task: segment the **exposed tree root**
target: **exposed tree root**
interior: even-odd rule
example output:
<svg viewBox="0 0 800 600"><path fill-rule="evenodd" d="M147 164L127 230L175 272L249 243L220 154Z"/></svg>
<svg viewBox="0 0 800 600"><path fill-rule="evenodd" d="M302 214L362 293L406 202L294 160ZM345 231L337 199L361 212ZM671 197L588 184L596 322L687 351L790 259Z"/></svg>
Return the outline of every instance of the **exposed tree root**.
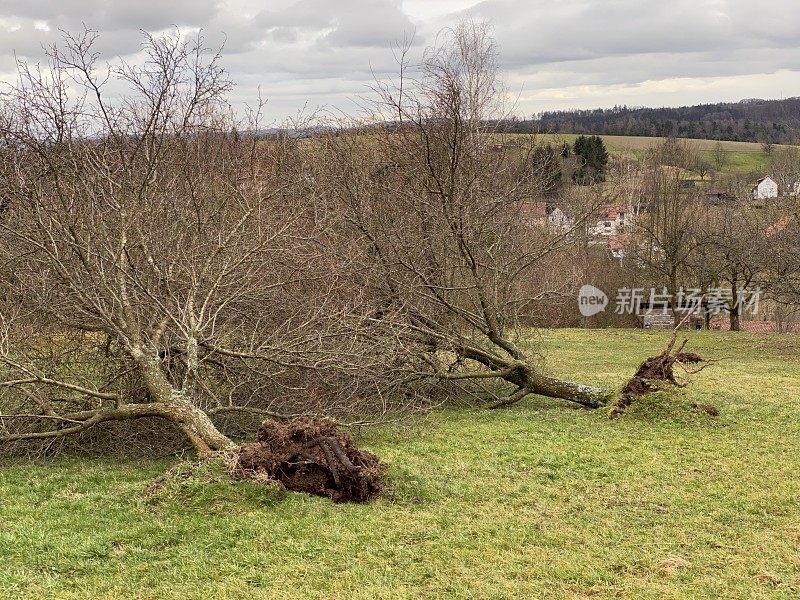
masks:
<svg viewBox="0 0 800 600"><path fill-rule="evenodd" d="M627 383L620 394L610 413L610 418L615 418L623 414L628 407L637 399L651 392L659 390L663 384L679 387L685 387L689 383L676 380L674 368L676 365L689 375L698 373L708 366L723 359L706 359L695 353L683 351L689 339L684 340L680 346L674 351L678 331L683 323L680 323L675 329L664 351L659 355L647 358L638 368L635 374ZM715 407L708 405L713 411L702 409L710 415L714 411L719 412ZM692 369L690 365L700 365Z"/></svg>
<svg viewBox="0 0 800 600"><path fill-rule="evenodd" d="M327 497L336 502L365 502L377 497L382 490L385 467L374 454L358 449L352 437L347 433L339 431L333 421L326 419L298 418L288 423L280 423L268 420L263 423L258 432L257 442L241 445L234 475L244 479L271 479L287 490L304 492Z"/></svg>

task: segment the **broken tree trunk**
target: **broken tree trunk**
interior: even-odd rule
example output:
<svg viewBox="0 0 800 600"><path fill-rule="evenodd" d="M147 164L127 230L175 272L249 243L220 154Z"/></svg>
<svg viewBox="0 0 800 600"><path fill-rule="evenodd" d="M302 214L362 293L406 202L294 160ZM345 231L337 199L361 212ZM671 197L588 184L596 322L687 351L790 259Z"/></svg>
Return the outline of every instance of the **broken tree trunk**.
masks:
<svg viewBox="0 0 800 600"><path fill-rule="evenodd" d="M488 408L498 408L512 405L531 393L553 398L561 399L576 403L588 408L598 408L609 403L609 393L603 389L543 375L536 370L517 347L507 340L502 340L502 346L513 358L509 360L487 350L467 345L458 346L456 351L462 357L479 363L490 369L489 372L441 376L451 379L465 379L483 377L492 377L501 379L518 386L515 392L490 404Z"/></svg>
<svg viewBox="0 0 800 600"><path fill-rule="evenodd" d="M523 363L502 378L518 386L517 392L492 404L489 408L498 408L512 404L520 400L529 394L536 394L552 398L561 399L576 403L588 408L598 408L607 404L610 396L607 391L601 388L582 384L547 376L537 372Z"/></svg>
<svg viewBox="0 0 800 600"><path fill-rule="evenodd" d="M601 388L550 377L536 373L531 373L528 379L527 389L532 393L567 400L591 408L598 408L608 403L608 392Z"/></svg>

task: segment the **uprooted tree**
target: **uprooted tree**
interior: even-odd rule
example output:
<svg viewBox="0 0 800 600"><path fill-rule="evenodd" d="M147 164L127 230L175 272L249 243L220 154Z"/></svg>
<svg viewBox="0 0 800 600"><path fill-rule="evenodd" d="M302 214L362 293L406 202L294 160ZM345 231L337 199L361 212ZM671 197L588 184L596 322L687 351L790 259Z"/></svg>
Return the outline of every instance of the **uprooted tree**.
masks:
<svg viewBox="0 0 800 600"><path fill-rule="evenodd" d="M532 218L533 200L542 197L549 173L533 141L507 144L486 124L502 116L502 94L496 76L496 54L486 25L467 22L441 36L442 44L427 51L415 77L406 76L408 66L402 54L400 82L379 86L374 118L352 135L331 135L316 152L315 187L319 195L332 199L361 251L365 266L363 284L377 304L370 320L372 327L361 333L379 340L393 339L408 368L407 381L469 382L470 390L496 407L512 404L532 393L596 407L607 402L604 390L545 375L534 353L518 342L519 315L535 310L538 300L574 290L573 273L564 270L554 282L543 276L540 266L552 255L573 241L573 229L555 230ZM577 227L594 207L574 219Z"/></svg>
<svg viewBox="0 0 800 600"><path fill-rule="evenodd" d="M101 423L152 417L174 423L200 454L237 447L211 418L241 412L277 417L272 401L295 397L297 413L332 408L325 390L338 390L337 402L356 403L371 365L369 355L350 345L353 328L340 306L351 306L338 257L325 252L327 221L312 201L302 203L296 195L303 176L293 144L287 137L263 141L239 132L224 99L230 85L218 63L219 55L205 52L201 38L146 37L144 64L100 73L92 32L67 38L64 49L52 49L47 70L19 64L19 84L3 94L0 110L0 167L2 290L0 345L0 442L53 440L84 432ZM110 81L126 92L121 99L105 94ZM339 383L351 367L361 376Z"/></svg>
<svg viewBox="0 0 800 600"><path fill-rule="evenodd" d="M67 38L64 49L52 48L46 70L19 63L19 84L3 94L0 108L1 304L0 359L0 442L60 440L102 424L150 417L172 423L200 454L239 449L218 424L220 415L244 413L279 418L292 414L382 413L430 404L432 385L455 384L498 407L537 393L595 408L607 401L604 390L547 376L536 354L518 341L518 316L535 310L539 299L573 291L573 275L567 270L554 279L541 266L572 239L568 229L556 232L529 216L547 170L532 142L496 149L495 134L484 126L499 108L493 49L484 26L466 23L424 57L421 78L411 83L405 76L398 89L380 86L379 120L301 144L288 135L256 140L257 114L242 128L224 101L229 84L215 54L205 53L201 38L146 37L144 65L100 71L92 32ZM317 459L338 447L312 440ZM105 93L113 79L115 96Z"/></svg>
<svg viewBox="0 0 800 600"><path fill-rule="evenodd" d="M695 353L684 350L689 340L685 339L676 349L677 335L689 317L687 316L676 326L663 351L659 354L648 358L640 364L633 376L622 389L609 414L610 418L616 418L622 415L636 400L653 392L660 391L665 385L680 388L686 387L689 382L680 380L676 377L675 368L681 368L686 375L697 374L705 368L718 362L723 359L707 359ZM694 405L713 416L718 415L718 410L713 405Z"/></svg>

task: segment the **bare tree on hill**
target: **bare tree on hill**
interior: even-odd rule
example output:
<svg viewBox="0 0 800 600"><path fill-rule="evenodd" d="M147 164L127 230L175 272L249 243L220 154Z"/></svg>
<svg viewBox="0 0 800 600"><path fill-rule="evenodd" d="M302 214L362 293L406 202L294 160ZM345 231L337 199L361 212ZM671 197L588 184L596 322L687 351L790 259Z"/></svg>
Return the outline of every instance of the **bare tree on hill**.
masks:
<svg viewBox="0 0 800 600"><path fill-rule="evenodd" d="M239 411L271 416L275 412L257 396L283 397L306 389L305 375L317 373L321 383L348 390L336 380L353 364L362 375L372 363L347 342L348 322L339 307L353 302L339 272L344 268L322 249L328 241L325 215L295 197L304 180L298 152L287 138L261 143L237 131L224 100L230 85L214 54L205 52L200 38L146 37L144 65L100 73L93 33L67 38L66 50L52 49L47 70L20 64L20 84L3 94L0 114L0 180L3 288L0 346L1 441L57 439L109 421L156 417L173 423L200 453L235 447L210 418ZM120 100L110 101L104 85L108 78L127 90ZM309 394L299 408L304 411L315 404Z"/></svg>
<svg viewBox="0 0 800 600"><path fill-rule="evenodd" d="M604 390L545 375L535 353L522 342L517 328L519 313L535 305L536 300L567 291L537 282L537 266L547 257L572 242L572 230L555 232L540 222L531 225L527 217L534 200L539 197L547 172L531 142L497 145L493 132L485 129L502 107L502 95L496 76L496 51L486 26L467 21L440 38L440 45L426 52L418 79L402 78L396 87L380 86L376 112L388 119L384 127L367 126L359 135L331 135L316 162L319 194L334 198L369 268L365 282L377 304L371 320L375 337L397 339L405 351L409 379L484 384L492 406L506 406L532 394L564 399L594 408L606 402ZM562 274L571 293L572 273ZM586 215L577 215L578 225Z"/></svg>
<svg viewBox="0 0 800 600"><path fill-rule="evenodd" d="M706 241L697 234L698 213L703 210L703 202L698 200L696 191L684 189L681 184L682 178L681 169L673 165L682 161L683 149L665 145L653 150L647 159L641 192L645 209L635 223L635 242L632 246L631 264L644 270L652 282L662 285L671 298L678 298L688 264L697 250ZM675 317L677 306L673 302L672 309Z"/></svg>

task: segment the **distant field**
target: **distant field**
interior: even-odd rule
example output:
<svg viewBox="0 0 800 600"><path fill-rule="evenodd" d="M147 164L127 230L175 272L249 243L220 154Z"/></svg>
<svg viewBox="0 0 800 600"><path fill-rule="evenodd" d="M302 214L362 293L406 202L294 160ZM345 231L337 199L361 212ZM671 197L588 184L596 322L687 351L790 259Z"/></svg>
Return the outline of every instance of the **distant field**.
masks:
<svg viewBox="0 0 800 600"><path fill-rule="evenodd" d="M664 138L656 137L621 136L604 135L601 136L608 146L616 150L642 150L651 148L663 142ZM721 141L723 149L728 152L764 153L761 145L757 143L729 141ZM684 138L677 138L681 141L686 143L691 149L702 151L712 151L716 148L717 140L704 140ZM537 134L544 140L564 140L573 142L579 136L575 134Z"/></svg>
<svg viewBox="0 0 800 600"><path fill-rule="evenodd" d="M155 501L143 501L142 490L171 464L162 460L60 460L32 465L21 460L0 468L0 598L319 599L621 599L795 599L800 597L800 420L800 339L792 336L687 331L691 350L709 357L731 357L696 375L689 388L659 393L637 402L624 418L611 422L603 410L589 411L535 397L504 411L442 411L411 428L399 426L368 430L360 441L389 462L393 492L373 504L337 506L322 498L273 492L248 484L190 482ZM558 330L542 332L552 372L618 389L644 357L661 351L669 333L628 330ZM722 413L715 419L691 407L693 402L715 404Z"/></svg>
<svg viewBox="0 0 800 600"><path fill-rule="evenodd" d="M763 151L761 144L747 142L721 141L722 147L725 153L725 163L722 168L723 172L740 173L760 173L768 170L769 160L767 153ZM604 135L602 137L609 151L613 154L628 156L634 158L641 157L646 150L663 142L663 138L653 137L621 136ZM714 164L714 152L718 142L714 140L706 140L679 138L710 164ZM543 143L573 143L578 134L536 134L538 139ZM509 134L508 138L526 134Z"/></svg>

